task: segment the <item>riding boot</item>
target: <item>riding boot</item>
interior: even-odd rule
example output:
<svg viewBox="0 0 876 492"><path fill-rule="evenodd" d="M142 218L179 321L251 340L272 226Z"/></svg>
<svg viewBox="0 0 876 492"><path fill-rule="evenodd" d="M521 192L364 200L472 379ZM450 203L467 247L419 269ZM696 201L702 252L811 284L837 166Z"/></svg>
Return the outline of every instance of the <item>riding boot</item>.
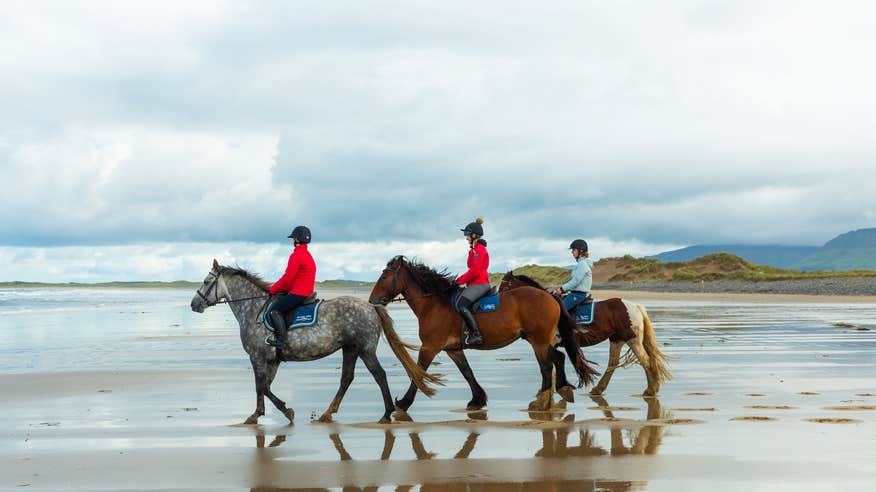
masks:
<svg viewBox="0 0 876 492"><path fill-rule="evenodd" d="M465 345L482 345L483 340L476 321L468 306L459 306L459 313L463 318L468 328L468 329L465 341Z"/></svg>
<svg viewBox="0 0 876 492"><path fill-rule="evenodd" d="M280 348L285 348L287 344L287 328L285 324L284 314L279 311L272 311L268 314L274 331L274 338L267 340L267 343L272 346Z"/></svg>

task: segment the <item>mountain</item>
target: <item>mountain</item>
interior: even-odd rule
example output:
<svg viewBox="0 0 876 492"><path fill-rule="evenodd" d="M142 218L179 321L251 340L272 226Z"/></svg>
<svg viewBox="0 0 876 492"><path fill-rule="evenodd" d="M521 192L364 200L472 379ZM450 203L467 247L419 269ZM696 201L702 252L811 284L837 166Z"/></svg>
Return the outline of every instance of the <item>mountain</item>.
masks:
<svg viewBox="0 0 876 492"><path fill-rule="evenodd" d="M868 228L853 231L842 234L829 241L823 246L792 265L791 268L805 271L822 270L876 270L876 228Z"/></svg>
<svg viewBox="0 0 876 492"><path fill-rule="evenodd" d="M689 261L707 255L718 253L728 253L742 258L752 263L780 268L791 268L819 249L815 246L752 245L738 244L734 245L696 245L676 250L665 252L649 257L665 262L676 262Z"/></svg>

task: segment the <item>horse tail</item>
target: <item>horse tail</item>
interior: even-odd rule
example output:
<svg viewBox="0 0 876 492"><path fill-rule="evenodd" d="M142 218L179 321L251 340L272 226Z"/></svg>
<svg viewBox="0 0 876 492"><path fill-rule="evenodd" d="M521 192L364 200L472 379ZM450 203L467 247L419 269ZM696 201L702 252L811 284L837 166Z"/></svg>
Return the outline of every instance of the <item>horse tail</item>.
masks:
<svg viewBox="0 0 876 492"><path fill-rule="evenodd" d="M586 359L574 336L574 332L576 325L574 318L568 312L563 305L561 299L557 296L553 296L559 305L560 311L560 316L557 327L563 345L579 377L578 388L592 384L596 376L600 374L591 364L596 364Z"/></svg>
<svg viewBox="0 0 876 492"><path fill-rule="evenodd" d="M650 363L651 367L649 369L653 377L657 380L658 384L662 384L665 380L671 380L673 376L667 365L670 357L663 353L660 349L656 339L654 330L647 313L645 307L640 304L635 304L643 317L644 326L643 335L643 345L650 358Z"/></svg>
<svg viewBox="0 0 876 492"><path fill-rule="evenodd" d="M375 309L381 321L381 329L392 350L404 368L411 381L421 392L430 397L434 395L436 391L430 384L444 385L443 379L440 374L432 374L428 373L417 364L405 349L418 350L419 347L406 343L400 338L394 328L394 323L387 310L384 306L376 305Z"/></svg>

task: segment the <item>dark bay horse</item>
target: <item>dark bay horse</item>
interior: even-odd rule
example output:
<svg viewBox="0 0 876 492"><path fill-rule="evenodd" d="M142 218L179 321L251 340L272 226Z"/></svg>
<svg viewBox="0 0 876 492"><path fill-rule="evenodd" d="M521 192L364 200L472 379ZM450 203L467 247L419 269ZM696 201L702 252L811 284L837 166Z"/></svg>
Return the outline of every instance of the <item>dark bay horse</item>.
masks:
<svg viewBox="0 0 876 492"><path fill-rule="evenodd" d="M673 378L666 364L669 359L660 349L651 323L646 310L642 305L626 301L618 297L595 302L594 311L594 322L589 325L576 325L575 338L580 346L593 346L609 338L610 342L609 363L601 379L591 391L591 395L601 395L605 390L615 369L619 367L625 367L637 362L643 367L648 383L643 396L656 396L663 381ZM511 291L516 288L531 287L542 289L541 284L526 275L515 275L510 271L505 274L500 285L500 291ZM627 352L624 362L620 362L620 353L624 344L628 345L636 359ZM561 372L557 371L557 386L561 385Z"/></svg>
<svg viewBox="0 0 876 492"><path fill-rule="evenodd" d="M319 420L325 422L331 421L353 379L357 360L361 358L379 385L384 400L385 412L379 422L388 423L394 408L385 372L378 360L375 350L382 332L414 385L429 396L435 393L428 383L442 384L438 377L427 373L415 363L405 348L415 348L404 343L396 333L393 322L385 307L372 305L355 297L340 297L323 301L319 309L318 322L311 326L289 330L288 345L281 352L263 342L269 333L262 323L261 314L268 302L275 300L269 293L270 284L243 269L219 265L216 260L191 302L191 309L199 313L218 303L228 303L239 324L242 344L250 359L254 371L257 400L256 410L245 422L254 425L264 413L264 395L292 422L295 412L271 392L271 385L281 361L308 361L322 358L339 350L343 351L342 375L339 389L334 399Z"/></svg>
<svg viewBox="0 0 876 492"><path fill-rule="evenodd" d="M454 362L470 386L473 398L466 407L470 410L484 408L488 396L476 380L463 352L463 348L490 350L501 348L520 338L525 338L533 347L542 374L542 386L530 408L541 410L549 408L552 395L553 340L557 331L579 377L579 385L590 384L597 373L589 364L572 336L575 322L555 301L551 295L539 289L526 287L502 294L498 311L476 315L485 343L472 347L464 347L462 343L463 319L451 307L451 297L456 289L455 278L444 272L437 272L425 265L409 260L400 255L390 260L373 288L369 300L376 304L386 304L401 294L418 319L421 344L418 362L423 371L427 370L436 354L443 349ZM418 387L412 384L402 399L396 401L397 408L406 412L413 402Z"/></svg>

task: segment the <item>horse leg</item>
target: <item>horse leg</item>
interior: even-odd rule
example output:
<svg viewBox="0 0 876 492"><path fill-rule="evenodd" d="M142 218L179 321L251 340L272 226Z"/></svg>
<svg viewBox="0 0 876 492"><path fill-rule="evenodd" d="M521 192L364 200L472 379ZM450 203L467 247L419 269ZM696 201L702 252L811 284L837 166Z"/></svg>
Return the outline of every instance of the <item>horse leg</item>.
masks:
<svg viewBox="0 0 876 492"><path fill-rule="evenodd" d="M610 352L607 367L603 375L597 384L593 388L590 393L592 395L602 395L610 381L614 371L618 367L619 363L621 349L624 344L622 341L610 341Z"/></svg>
<svg viewBox="0 0 876 492"><path fill-rule="evenodd" d="M538 343L530 339L530 341L533 347L542 377L542 385L534 401L529 404L528 410L533 411L544 411L549 410L552 402L552 384L553 366L549 351L550 347L549 343Z"/></svg>
<svg viewBox="0 0 876 492"><path fill-rule="evenodd" d="M379 423L391 423L391 415L395 408L392 399L388 385L386 374L379 361L375 352L359 354L361 358L379 386L383 397L385 408L384 414L379 421Z"/></svg>
<svg viewBox="0 0 876 492"><path fill-rule="evenodd" d="M271 392L271 385L277 373L280 364L280 360L273 360L268 362L266 378L266 386L263 394L268 397L278 410L280 410L287 418L292 425L294 418L294 410L286 407L286 404L274 394Z"/></svg>
<svg viewBox="0 0 876 492"><path fill-rule="evenodd" d="M477 410L483 408L487 403L487 396L484 390L476 380L472 370L464 354L463 350L445 350L448 355L455 364L468 383L472 392L472 399L467 405L466 410Z"/></svg>
<svg viewBox="0 0 876 492"><path fill-rule="evenodd" d="M659 386L658 382L649 369L651 365L650 357L645 350L639 337L626 341L638 359L645 373L648 385L643 394L643 396L656 396Z"/></svg>
<svg viewBox="0 0 876 492"><path fill-rule="evenodd" d="M355 367L358 355L354 349L344 345L343 352L342 372L339 389L330 405L322 415L318 419L319 422L332 422L332 415L338 411L341 402L347 390L354 379Z"/></svg>
<svg viewBox="0 0 876 492"><path fill-rule="evenodd" d="M251 363L253 368L254 374L256 394L256 410L243 423L249 425L254 425L258 423L258 417L265 415L264 397L267 386L268 367L266 362L257 360L251 356Z"/></svg>
<svg viewBox="0 0 876 492"><path fill-rule="evenodd" d="M567 380L565 372L565 357L561 351L555 346L551 346L550 351L551 359L554 367L555 375L555 385L557 393L566 401L570 403L574 403L574 386Z"/></svg>
<svg viewBox="0 0 876 492"><path fill-rule="evenodd" d="M395 404L396 409L405 412L412 404L418 390L415 384L411 383L407 391L401 400L396 399ZM421 348L418 355L418 365L425 371L427 370L435 356L437 355L437 351L430 348L422 347Z"/></svg>

